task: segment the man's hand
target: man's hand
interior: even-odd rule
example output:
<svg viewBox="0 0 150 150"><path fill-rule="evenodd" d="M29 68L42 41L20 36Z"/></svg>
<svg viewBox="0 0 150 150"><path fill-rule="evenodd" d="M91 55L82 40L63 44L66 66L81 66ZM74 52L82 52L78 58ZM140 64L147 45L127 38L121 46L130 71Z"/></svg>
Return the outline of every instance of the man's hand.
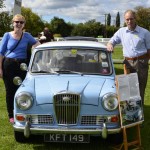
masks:
<svg viewBox="0 0 150 150"><path fill-rule="evenodd" d="M147 50L148 57L150 60L150 49Z"/></svg>
<svg viewBox="0 0 150 150"><path fill-rule="evenodd" d="M112 43L107 43L107 50L111 52L114 50L114 47Z"/></svg>

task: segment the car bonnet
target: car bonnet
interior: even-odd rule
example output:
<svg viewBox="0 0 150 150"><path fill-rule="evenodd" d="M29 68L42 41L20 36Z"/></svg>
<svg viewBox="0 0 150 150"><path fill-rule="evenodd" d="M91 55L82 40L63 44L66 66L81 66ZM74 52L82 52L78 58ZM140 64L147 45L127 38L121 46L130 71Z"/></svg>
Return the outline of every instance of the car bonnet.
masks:
<svg viewBox="0 0 150 150"><path fill-rule="evenodd" d="M101 93L104 94L108 90L104 90L104 88L109 90L109 87L114 84L113 80L97 77L84 77L74 76L70 77L66 76L62 76L56 77L58 76L52 76L54 77L35 78L35 91L37 104L52 104L53 102L53 96L56 94L65 92L68 93L72 93L81 95L81 103L83 104L87 104L98 105L101 94Z"/></svg>

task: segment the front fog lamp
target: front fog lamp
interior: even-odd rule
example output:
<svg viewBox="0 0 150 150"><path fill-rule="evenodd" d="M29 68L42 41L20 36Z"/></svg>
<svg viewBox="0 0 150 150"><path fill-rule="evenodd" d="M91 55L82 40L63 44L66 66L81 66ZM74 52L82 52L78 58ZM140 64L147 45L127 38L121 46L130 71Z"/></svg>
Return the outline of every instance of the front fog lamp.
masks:
<svg viewBox="0 0 150 150"><path fill-rule="evenodd" d="M16 85L21 85L22 81L22 79L21 78L17 76L18 77L14 77L13 79L13 83Z"/></svg>
<svg viewBox="0 0 150 150"><path fill-rule="evenodd" d="M26 92L22 92L17 95L15 101L16 99L16 103L19 108L19 109L23 110L27 110L28 109L32 106L33 102L33 98L31 94Z"/></svg>
<svg viewBox="0 0 150 150"><path fill-rule="evenodd" d="M103 96L103 98L102 103L104 108L109 111L113 111L113 110L117 109L118 105L118 102L116 94L112 93L109 93Z"/></svg>

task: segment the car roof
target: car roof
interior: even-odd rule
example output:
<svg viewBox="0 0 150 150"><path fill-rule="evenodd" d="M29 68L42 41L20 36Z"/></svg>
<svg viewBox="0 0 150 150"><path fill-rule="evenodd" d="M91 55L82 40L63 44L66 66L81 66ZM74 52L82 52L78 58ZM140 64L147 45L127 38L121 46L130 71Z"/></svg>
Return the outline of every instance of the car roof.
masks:
<svg viewBox="0 0 150 150"><path fill-rule="evenodd" d="M77 40L82 41L94 41L98 42L98 40L97 39L93 37L89 37L79 36L73 36L69 37L64 37L63 40L68 40L66 41L70 40L68 41L72 40L71 41Z"/></svg>
<svg viewBox="0 0 150 150"><path fill-rule="evenodd" d="M45 48L60 47L82 47L97 48L106 49L106 46L103 44L99 42L91 41L80 41L76 40L78 41L58 41L48 42L40 45L35 48L38 49Z"/></svg>

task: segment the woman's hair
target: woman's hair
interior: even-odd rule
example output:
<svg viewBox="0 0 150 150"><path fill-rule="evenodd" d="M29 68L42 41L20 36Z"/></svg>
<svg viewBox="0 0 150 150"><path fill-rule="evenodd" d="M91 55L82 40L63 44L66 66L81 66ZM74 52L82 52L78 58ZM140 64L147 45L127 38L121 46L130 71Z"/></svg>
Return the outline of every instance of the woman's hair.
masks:
<svg viewBox="0 0 150 150"><path fill-rule="evenodd" d="M26 22L25 19L25 17L20 14L17 14L13 17L12 22L16 20L16 18L19 19L17 18L22 19L22 21Z"/></svg>

